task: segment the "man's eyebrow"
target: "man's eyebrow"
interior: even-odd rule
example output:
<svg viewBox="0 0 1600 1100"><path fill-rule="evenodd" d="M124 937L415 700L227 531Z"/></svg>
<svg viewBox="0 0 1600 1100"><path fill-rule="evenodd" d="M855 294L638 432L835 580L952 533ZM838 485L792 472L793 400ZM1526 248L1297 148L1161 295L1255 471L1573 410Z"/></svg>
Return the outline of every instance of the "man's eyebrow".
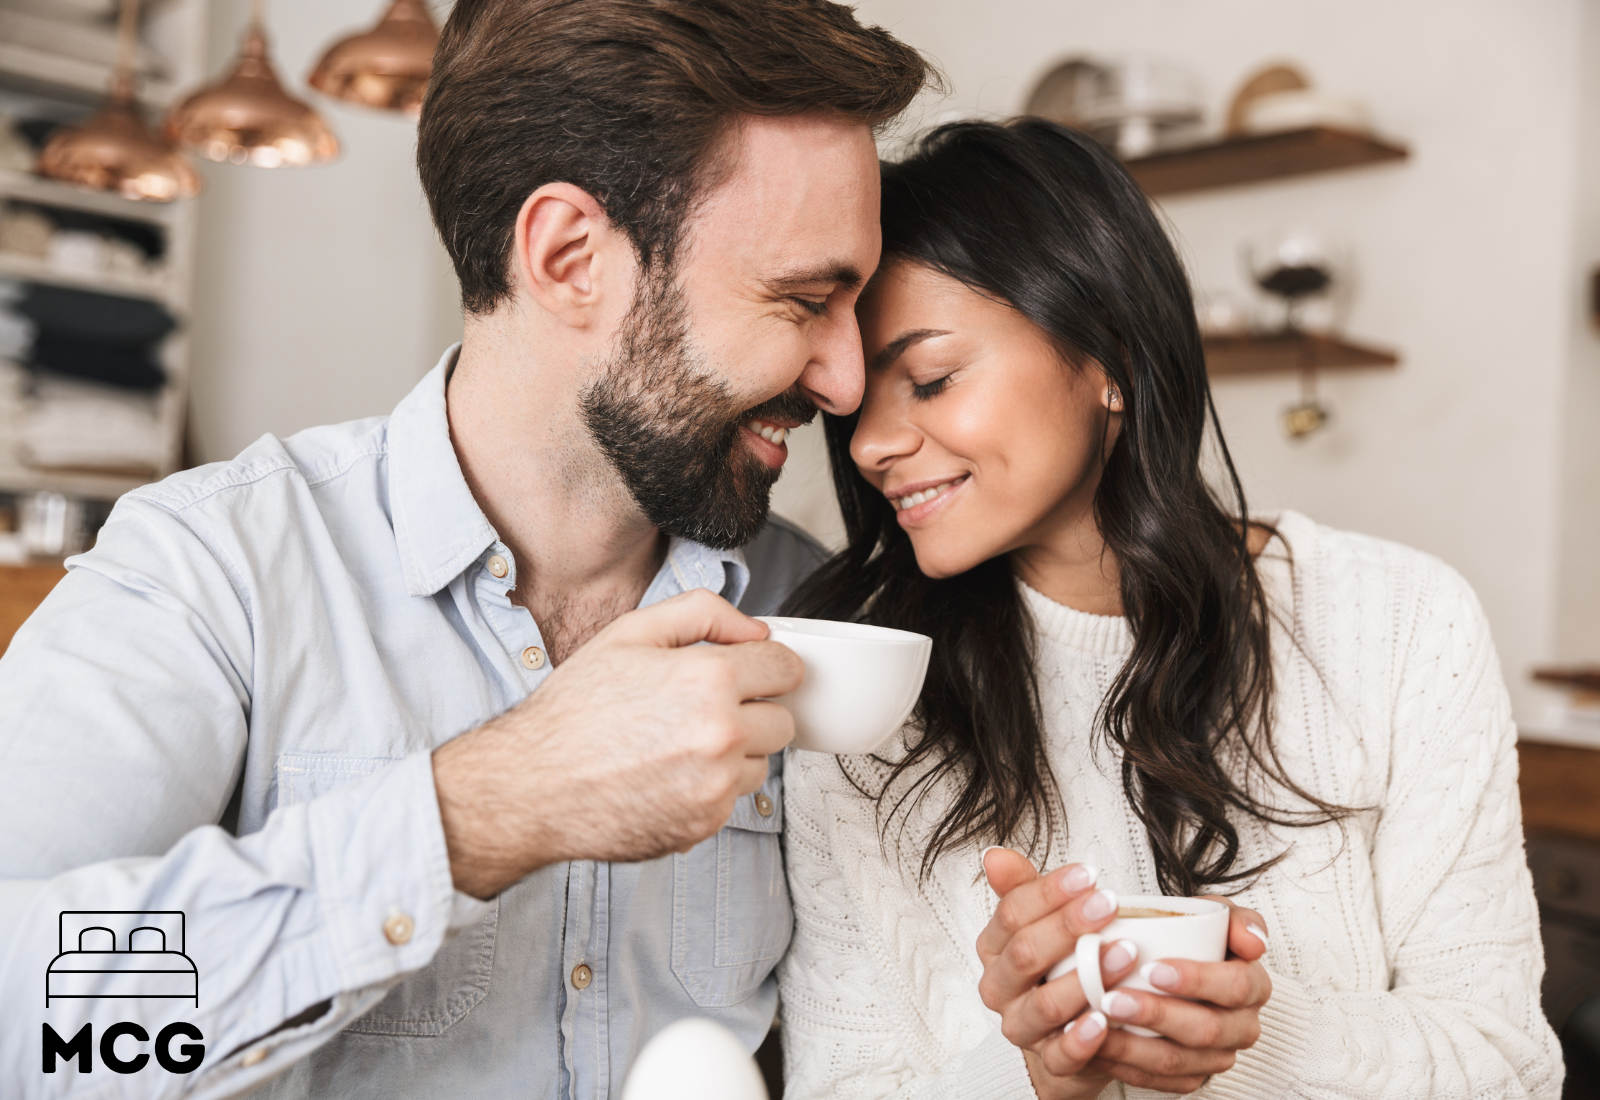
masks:
<svg viewBox="0 0 1600 1100"><path fill-rule="evenodd" d="M835 284L849 290L857 289L865 282L859 270L849 262L835 261L808 268L797 269L784 272L766 280L767 285L775 292L782 293L814 287L824 284Z"/></svg>
<svg viewBox="0 0 1600 1100"><path fill-rule="evenodd" d="M924 340L950 334L945 330L919 329L902 333L874 355L868 369L875 371L882 370L891 364L910 347Z"/></svg>

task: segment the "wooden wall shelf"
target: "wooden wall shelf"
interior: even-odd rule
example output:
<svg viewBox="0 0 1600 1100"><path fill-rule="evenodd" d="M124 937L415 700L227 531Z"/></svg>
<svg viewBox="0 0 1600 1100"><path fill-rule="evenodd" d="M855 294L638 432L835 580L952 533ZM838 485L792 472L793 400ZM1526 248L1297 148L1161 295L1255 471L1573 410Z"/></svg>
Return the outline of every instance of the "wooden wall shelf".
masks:
<svg viewBox="0 0 1600 1100"><path fill-rule="evenodd" d="M1131 159L1126 167L1149 196L1169 195L1338 170L1405 159L1410 155L1406 147L1367 134L1333 127L1320 126L1268 134L1252 134Z"/></svg>
<svg viewBox="0 0 1600 1100"><path fill-rule="evenodd" d="M1211 375L1227 375L1353 369L1389 368L1398 364L1398 357L1390 351L1333 337L1313 334L1281 334L1277 335L1219 336L1206 337L1203 342L1208 370Z"/></svg>

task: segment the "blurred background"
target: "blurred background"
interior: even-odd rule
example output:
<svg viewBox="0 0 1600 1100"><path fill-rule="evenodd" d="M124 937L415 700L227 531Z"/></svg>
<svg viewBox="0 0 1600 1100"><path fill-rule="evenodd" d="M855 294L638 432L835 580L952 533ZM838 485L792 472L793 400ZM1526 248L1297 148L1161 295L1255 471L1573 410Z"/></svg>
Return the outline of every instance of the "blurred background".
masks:
<svg viewBox="0 0 1600 1100"><path fill-rule="evenodd" d="M1397 540L1440 555L1473 583L1492 623L1523 739L1523 795L1552 964L1547 1007L1563 1026L1594 1012L1600 960L1600 315L1600 1L1278 2L1271 0L862 0L857 12L926 52L948 76L949 95L925 95L882 145L891 157L915 131L953 118L1036 113L1091 130L1119 151L1165 216L1194 283L1221 420L1255 512L1292 508L1325 523ZM453 274L431 228L413 164L415 100L425 79L431 29L449 3L305 0L0 0L0 562L0 647L124 490L189 464L229 458L259 435L387 412L461 332ZM840 530L816 427L796 433L774 507L833 544Z"/></svg>

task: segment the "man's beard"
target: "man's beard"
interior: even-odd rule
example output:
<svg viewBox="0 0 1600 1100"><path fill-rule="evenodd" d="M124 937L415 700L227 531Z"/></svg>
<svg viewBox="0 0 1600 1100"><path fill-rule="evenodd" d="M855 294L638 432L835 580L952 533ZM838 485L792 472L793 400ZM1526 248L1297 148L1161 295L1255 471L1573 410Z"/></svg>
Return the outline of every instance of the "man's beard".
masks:
<svg viewBox="0 0 1600 1100"><path fill-rule="evenodd" d="M795 388L752 409L741 409L726 384L709 370L690 338L685 301L670 275L644 279L618 334L615 352L597 380L584 389L580 405L587 428L651 523L663 532L724 550L745 545L760 531L768 515L771 490L781 472L766 465L738 441L740 426L752 418L805 423L813 418L817 409Z"/></svg>

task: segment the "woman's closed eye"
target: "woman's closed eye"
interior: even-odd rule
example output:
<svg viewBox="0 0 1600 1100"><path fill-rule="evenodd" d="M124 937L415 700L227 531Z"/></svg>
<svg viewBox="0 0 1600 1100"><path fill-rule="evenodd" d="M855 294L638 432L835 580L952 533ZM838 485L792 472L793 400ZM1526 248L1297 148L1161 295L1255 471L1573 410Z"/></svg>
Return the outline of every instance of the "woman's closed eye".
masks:
<svg viewBox="0 0 1600 1100"><path fill-rule="evenodd" d="M911 386L913 398L920 401L930 399L944 390L951 376L947 374L922 382L913 382Z"/></svg>

